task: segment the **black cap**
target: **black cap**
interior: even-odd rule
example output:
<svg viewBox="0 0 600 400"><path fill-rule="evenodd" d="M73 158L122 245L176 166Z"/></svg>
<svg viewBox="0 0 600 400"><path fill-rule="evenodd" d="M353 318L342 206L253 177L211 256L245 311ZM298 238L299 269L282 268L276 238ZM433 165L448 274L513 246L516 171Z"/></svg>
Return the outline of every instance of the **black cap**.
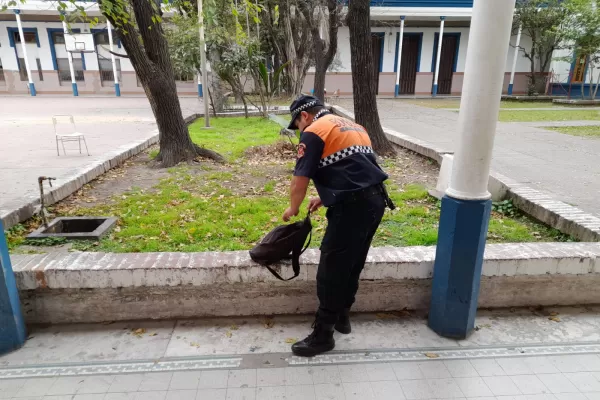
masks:
<svg viewBox="0 0 600 400"><path fill-rule="evenodd" d="M311 108L319 106L324 107L323 103L317 98L312 96L302 95L292 103L290 107L291 117L291 121L288 127L288 129L294 130L298 129L296 125L296 119L301 112Z"/></svg>

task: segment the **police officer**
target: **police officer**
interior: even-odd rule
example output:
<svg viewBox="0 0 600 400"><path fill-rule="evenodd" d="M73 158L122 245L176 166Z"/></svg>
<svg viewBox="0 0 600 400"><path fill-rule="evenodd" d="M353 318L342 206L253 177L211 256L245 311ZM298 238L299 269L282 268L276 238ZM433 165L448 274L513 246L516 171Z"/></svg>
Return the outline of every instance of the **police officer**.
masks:
<svg viewBox="0 0 600 400"><path fill-rule="evenodd" d="M283 214L284 222L299 214L299 207L305 198L310 180L314 181L319 197L310 200L308 207L312 213L322 206L327 207L328 225L321 246L321 253L317 276L317 292L320 305L313 326L313 331L308 337L292 346L293 354L310 357L333 349L336 345L333 338L334 328L345 335L351 332L349 313L359 286L359 277L363 269L372 239L382 219L386 205L393 207L382 184L388 177L378 165L366 129L350 120L331 114L317 98L310 96L301 96L290 105L291 119L289 129L301 131L296 164L290 190L290 206Z"/></svg>

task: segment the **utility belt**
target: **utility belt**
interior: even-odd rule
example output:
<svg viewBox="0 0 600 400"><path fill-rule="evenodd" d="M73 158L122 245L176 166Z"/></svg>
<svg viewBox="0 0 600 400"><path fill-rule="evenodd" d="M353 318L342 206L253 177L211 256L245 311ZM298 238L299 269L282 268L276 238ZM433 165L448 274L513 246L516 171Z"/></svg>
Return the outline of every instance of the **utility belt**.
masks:
<svg viewBox="0 0 600 400"><path fill-rule="evenodd" d="M367 199L371 197L379 195L383 196L386 205L390 210L394 210L396 207L395 205L389 196L384 183L380 183L366 188L355 191L345 193L342 198L337 204L351 203Z"/></svg>

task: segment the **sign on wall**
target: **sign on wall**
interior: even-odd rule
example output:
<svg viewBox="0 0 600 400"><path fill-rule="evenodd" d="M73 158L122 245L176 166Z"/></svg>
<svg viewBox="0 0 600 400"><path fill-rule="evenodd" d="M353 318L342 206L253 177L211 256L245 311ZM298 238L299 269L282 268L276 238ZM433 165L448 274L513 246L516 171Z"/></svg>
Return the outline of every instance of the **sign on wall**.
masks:
<svg viewBox="0 0 600 400"><path fill-rule="evenodd" d="M581 56L578 56L575 63L571 82L574 83L580 83L584 82L585 78L586 62L586 58L588 58L584 55L579 55Z"/></svg>

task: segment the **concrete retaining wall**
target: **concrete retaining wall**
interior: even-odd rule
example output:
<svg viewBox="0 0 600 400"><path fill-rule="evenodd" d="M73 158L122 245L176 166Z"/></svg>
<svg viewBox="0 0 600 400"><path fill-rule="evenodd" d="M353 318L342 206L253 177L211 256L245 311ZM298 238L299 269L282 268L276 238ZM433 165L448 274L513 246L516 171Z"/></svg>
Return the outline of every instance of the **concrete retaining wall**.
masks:
<svg viewBox="0 0 600 400"><path fill-rule="evenodd" d="M314 311L317 305L315 280L319 255L318 250L308 250L302 258L302 275L290 282L279 282L264 268L252 262L247 252L169 253L118 254L110 253L81 253L13 256L13 264L26 318L29 323L97 322L120 320L309 313ZM541 243L537 244L491 244L486 249L479 307L505 307L588 304L600 303L600 260L600 243ZM356 311L377 311L427 308L436 247L408 247L404 248L376 248L371 250L362 277ZM283 276L292 276L291 266L285 265L279 267Z"/></svg>

